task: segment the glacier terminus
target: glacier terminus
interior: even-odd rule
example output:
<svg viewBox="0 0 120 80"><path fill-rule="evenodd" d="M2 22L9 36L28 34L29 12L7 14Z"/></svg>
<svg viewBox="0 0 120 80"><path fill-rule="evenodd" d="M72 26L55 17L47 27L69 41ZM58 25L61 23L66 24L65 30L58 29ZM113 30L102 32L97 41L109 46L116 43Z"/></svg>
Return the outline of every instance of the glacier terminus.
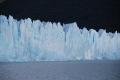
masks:
<svg viewBox="0 0 120 80"><path fill-rule="evenodd" d="M87 28L79 29L79 28L75 22L74 23L66 24L61 25L61 23L43 22L39 20L31 20L30 18L18 20L15 19L11 16L7 17L3 15L0 15L0 62L14 61L16 62L35 61L60 61L79 60L101 60L105 59L110 60L119 60L120 58L120 33L116 31L115 33L107 32L103 29L101 29L98 31L97 31L93 29L87 30Z"/></svg>

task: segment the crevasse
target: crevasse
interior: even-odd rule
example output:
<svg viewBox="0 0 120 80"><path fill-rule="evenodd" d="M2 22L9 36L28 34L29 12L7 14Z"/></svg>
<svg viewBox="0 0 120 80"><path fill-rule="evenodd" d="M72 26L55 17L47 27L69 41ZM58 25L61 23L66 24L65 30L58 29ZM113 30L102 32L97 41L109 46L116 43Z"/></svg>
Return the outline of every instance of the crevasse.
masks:
<svg viewBox="0 0 120 80"><path fill-rule="evenodd" d="M97 32L97 31L93 29L87 30L86 28L80 29L78 27L76 23L65 24L61 25L60 23L42 22L39 20L31 20L30 18L26 19L22 19L18 21L11 16L10 16L7 18L6 16L0 15L0 61L16 61L20 62L29 61L58 61L77 60L97 60L95 59L101 60L105 59L112 60L116 60L120 59L120 33L117 32L117 31L114 33L107 33L105 30L101 29Z"/></svg>

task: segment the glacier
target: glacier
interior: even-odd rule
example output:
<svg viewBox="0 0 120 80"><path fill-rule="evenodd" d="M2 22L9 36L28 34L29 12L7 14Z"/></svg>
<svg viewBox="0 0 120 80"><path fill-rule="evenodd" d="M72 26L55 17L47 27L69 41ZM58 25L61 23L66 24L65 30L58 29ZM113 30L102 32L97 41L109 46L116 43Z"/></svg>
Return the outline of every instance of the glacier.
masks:
<svg viewBox="0 0 120 80"><path fill-rule="evenodd" d="M32 61L60 61L79 60L104 60L102 59L111 60L119 60L120 58L120 33L119 33L116 31L115 33L107 32L103 29L101 29L98 31L97 31L93 29L87 30L87 28L79 29L76 22L72 23L60 25L62 24L59 21L58 23L46 22L38 20L31 20L30 18L18 20L15 19L11 16L7 17L3 15L0 15L0 62L11 61L19 62Z"/></svg>

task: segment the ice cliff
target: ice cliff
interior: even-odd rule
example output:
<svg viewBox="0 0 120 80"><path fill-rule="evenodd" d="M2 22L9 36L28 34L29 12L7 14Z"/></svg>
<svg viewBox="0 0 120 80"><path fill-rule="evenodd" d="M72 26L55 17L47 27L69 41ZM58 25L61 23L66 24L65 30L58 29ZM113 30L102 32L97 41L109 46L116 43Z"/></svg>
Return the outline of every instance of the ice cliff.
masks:
<svg viewBox="0 0 120 80"><path fill-rule="evenodd" d="M60 23L42 22L39 20L31 20L30 18L26 19L22 19L18 21L11 16L10 16L7 18L6 16L0 15L0 62L5 61L58 61L77 60L94 60L98 59L103 60L101 59L115 60L120 59L120 33L117 32L117 31L114 33L107 33L105 30L101 29L97 32L97 31L93 29L87 30L86 28L80 29L78 27L76 23L66 24L61 25Z"/></svg>

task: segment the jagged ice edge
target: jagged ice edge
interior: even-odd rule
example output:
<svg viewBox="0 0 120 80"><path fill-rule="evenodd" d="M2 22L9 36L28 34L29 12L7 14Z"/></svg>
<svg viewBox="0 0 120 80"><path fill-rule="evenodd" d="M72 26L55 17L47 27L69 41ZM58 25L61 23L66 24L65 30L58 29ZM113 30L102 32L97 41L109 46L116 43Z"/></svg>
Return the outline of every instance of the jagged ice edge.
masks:
<svg viewBox="0 0 120 80"><path fill-rule="evenodd" d="M0 61L20 61L24 62L25 61L58 61L77 60L96 60L94 59L103 60L101 59L115 60L120 59L120 33L117 32L117 31L114 33L110 33L112 32L107 33L106 30L100 29L97 33L97 31L93 29L87 30L87 28L79 29L76 23L65 24L61 25L60 23L42 22L39 20L32 20L29 18L22 20L24 19L19 20L19 21L15 19L11 16L7 17L3 15L0 15Z"/></svg>

